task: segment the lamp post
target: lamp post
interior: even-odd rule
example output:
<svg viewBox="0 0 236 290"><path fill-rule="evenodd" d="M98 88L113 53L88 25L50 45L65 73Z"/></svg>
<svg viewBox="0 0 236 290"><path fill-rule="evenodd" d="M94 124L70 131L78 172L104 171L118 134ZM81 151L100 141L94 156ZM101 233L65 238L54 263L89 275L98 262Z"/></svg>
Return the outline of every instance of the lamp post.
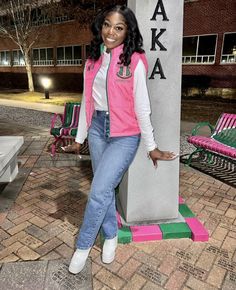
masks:
<svg viewBox="0 0 236 290"><path fill-rule="evenodd" d="M41 82L44 88L45 94L45 99L49 99L49 89L51 85L51 81L50 79L45 77L46 78L42 78Z"/></svg>

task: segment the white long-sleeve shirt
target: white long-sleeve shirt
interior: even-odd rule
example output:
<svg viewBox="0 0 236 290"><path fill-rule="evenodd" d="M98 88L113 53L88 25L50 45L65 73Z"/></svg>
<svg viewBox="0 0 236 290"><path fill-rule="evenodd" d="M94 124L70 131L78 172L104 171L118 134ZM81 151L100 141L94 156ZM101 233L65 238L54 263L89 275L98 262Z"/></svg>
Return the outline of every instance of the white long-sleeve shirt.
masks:
<svg viewBox="0 0 236 290"><path fill-rule="evenodd" d="M157 146L155 140L154 141L153 129L150 118L151 111L149 98L146 81L146 70L143 63L140 59L134 71L134 99L135 111L143 140L146 147L147 151L153 151ZM106 84L106 78L110 60L110 54L105 52L104 53L103 62L95 78L92 90L92 94L94 101L95 110L106 111L108 110ZM77 133L75 141L82 144L87 136L87 130L86 117L84 96L82 99L80 111L79 121Z"/></svg>

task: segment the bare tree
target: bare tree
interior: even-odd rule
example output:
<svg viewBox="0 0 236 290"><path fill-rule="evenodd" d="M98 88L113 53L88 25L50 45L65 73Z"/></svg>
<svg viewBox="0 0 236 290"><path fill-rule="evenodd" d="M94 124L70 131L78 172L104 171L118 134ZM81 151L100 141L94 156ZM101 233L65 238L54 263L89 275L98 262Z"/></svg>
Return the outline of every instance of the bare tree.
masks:
<svg viewBox="0 0 236 290"><path fill-rule="evenodd" d="M28 87L29 91L34 91L34 86L32 74L32 67L31 60L30 51L32 47L37 40L39 36L42 31L43 26L37 24L41 23L43 18L45 18L45 14L40 9L41 13L37 13L37 7L44 7L49 5L51 1L44 1L34 0L30 1L24 0L11 0L9 1L0 1L1 10L1 14L0 31L1 36L9 38L18 46L23 56L25 66L27 74L28 80Z"/></svg>
<svg viewBox="0 0 236 290"><path fill-rule="evenodd" d="M13 0L8 1L4 0L0 0L0 36L6 37L12 40L19 48L23 56L23 57L28 79L28 87L29 91L34 91L34 86L32 72L31 49L42 33L44 28L44 24L52 24L57 15L67 15L69 19L73 19L79 22L81 26L86 26L91 23L92 20L97 11L105 5L113 3L122 4L127 2L124 0L68 0Z"/></svg>

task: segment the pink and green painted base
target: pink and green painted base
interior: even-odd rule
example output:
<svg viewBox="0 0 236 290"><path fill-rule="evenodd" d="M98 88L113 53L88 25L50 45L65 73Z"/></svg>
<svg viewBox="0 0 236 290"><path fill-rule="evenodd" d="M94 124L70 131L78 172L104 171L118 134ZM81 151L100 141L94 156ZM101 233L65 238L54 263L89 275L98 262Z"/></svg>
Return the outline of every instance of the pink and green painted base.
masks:
<svg viewBox="0 0 236 290"><path fill-rule="evenodd" d="M179 196L179 210L180 214L185 218L185 222L173 223L168 223L156 225L148 225L126 226L122 225L120 214L117 211L117 218L119 230L118 233L118 242L123 244L132 242L142 242L160 240L165 239L169 239L190 238L194 241L208 241L209 235L207 231L199 220L195 216L185 203L183 199Z"/></svg>

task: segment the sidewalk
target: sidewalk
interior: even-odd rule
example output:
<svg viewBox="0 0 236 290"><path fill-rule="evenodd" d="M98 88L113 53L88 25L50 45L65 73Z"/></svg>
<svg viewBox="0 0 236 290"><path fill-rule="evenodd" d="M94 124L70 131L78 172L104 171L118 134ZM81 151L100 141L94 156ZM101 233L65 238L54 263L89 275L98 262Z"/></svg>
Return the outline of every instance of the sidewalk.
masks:
<svg viewBox="0 0 236 290"><path fill-rule="evenodd" d="M43 111L47 112L58 113L63 113L63 106L61 106L49 104L40 103L26 102L14 100L1 99L0 97L0 107L1 105L13 107L18 107L28 109Z"/></svg>
<svg viewBox="0 0 236 290"><path fill-rule="evenodd" d="M209 231L210 237L208 242L194 242L190 239L166 240L144 243L119 244L115 261L109 265L103 265L100 258L101 252L99 240L93 248L86 268L81 275L71 276L67 271L67 264L73 252L77 229L81 224L92 175L90 164L86 157L82 160L71 154L57 154L53 160L49 153L49 148L52 141L48 132L48 128L38 128L31 126L25 126L0 119L0 135L24 135L25 142L19 155L20 173L16 181L0 189L0 244L0 289L14 290L22 289L27 290L50 289L127 289L142 290L179 289L183 290L192 289L211 290L215 289L232 290L236 288L236 189L227 185L190 168L181 165L180 176L180 194L188 205ZM182 123L181 133L189 132L192 125L188 123Z"/></svg>

